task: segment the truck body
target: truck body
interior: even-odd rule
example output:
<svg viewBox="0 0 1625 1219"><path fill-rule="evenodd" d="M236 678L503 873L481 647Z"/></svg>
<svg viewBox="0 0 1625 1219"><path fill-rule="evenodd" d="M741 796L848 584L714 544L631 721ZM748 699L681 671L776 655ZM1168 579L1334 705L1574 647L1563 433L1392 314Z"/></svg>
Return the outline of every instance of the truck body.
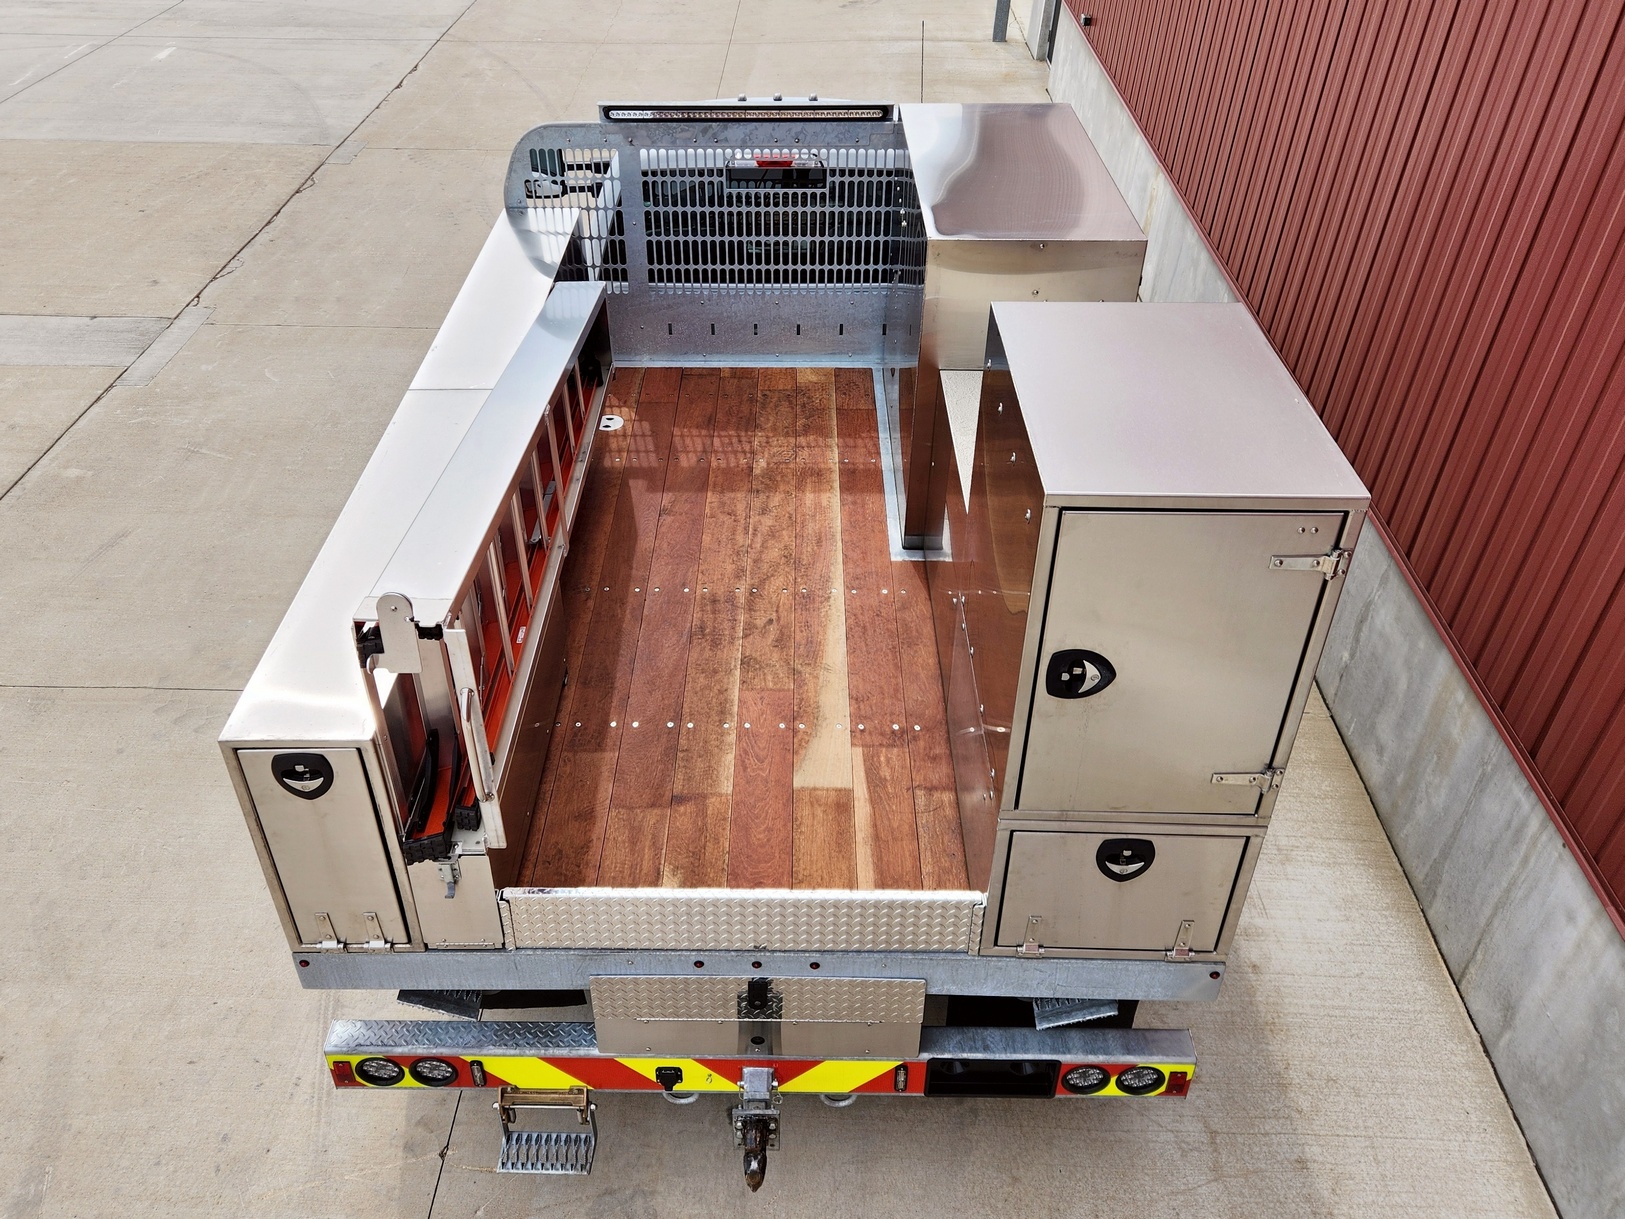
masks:
<svg viewBox="0 0 1625 1219"><path fill-rule="evenodd" d="M505 1130L498 1165L516 1171L586 1171L596 1141L593 1090L652 1090L678 1102L722 1092L753 1188L779 1138L780 1095L1184 1096L1196 1067L1187 1031L1133 1027L1139 1001L1215 998L1368 497L1243 306L1134 304L1146 242L1069 107L930 106L743 99L730 102L602 107L598 123L539 126L514 149L501 217L223 733L221 745L304 986L386 989L454 1019L335 1023L325 1052L336 1086L492 1088Z"/></svg>

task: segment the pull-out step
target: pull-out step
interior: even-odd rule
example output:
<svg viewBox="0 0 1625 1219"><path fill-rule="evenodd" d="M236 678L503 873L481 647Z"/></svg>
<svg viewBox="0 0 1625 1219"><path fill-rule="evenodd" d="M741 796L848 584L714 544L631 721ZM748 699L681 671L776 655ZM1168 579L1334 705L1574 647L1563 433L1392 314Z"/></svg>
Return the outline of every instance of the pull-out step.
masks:
<svg viewBox="0 0 1625 1219"><path fill-rule="evenodd" d="M596 1147L596 1111L584 1086L553 1090L504 1088L496 1104L502 1122L503 1138L497 1165L498 1172L581 1175L590 1173ZM566 1121L572 1124L567 1129L531 1128L530 1123L539 1119L546 1122Z"/></svg>

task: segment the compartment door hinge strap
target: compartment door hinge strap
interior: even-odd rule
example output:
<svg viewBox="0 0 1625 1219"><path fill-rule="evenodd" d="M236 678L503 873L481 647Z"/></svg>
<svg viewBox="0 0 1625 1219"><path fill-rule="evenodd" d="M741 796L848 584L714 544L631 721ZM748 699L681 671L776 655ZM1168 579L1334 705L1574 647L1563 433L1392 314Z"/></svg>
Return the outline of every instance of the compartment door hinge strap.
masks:
<svg viewBox="0 0 1625 1219"><path fill-rule="evenodd" d="M1321 555L1276 555L1271 557L1270 566L1273 570L1290 571L1318 571L1327 580L1334 579L1347 571L1352 551L1347 549L1335 549L1329 553Z"/></svg>
<svg viewBox="0 0 1625 1219"><path fill-rule="evenodd" d="M1178 961L1190 959L1193 955L1193 950L1190 943L1193 934L1194 920L1183 920L1179 925L1174 945L1167 953L1167 959L1171 961Z"/></svg>
<svg viewBox="0 0 1625 1219"><path fill-rule="evenodd" d="M1237 785L1255 787L1266 793L1279 786L1285 773L1284 768L1269 768L1258 772L1216 772L1211 775L1211 782L1215 785Z"/></svg>

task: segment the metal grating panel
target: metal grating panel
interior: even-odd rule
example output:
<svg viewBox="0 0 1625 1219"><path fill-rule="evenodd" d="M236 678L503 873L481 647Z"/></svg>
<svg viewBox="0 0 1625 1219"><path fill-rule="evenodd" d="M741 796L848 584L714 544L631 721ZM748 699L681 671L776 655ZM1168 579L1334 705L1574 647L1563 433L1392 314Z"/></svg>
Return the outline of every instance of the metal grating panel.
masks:
<svg viewBox="0 0 1625 1219"><path fill-rule="evenodd" d="M587 1175L590 1171L595 1152L596 1132L593 1128L576 1131L553 1131L509 1130L504 1135L497 1166L497 1172L543 1174Z"/></svg>
<svg viewBox="0 0 1625 1219"><path fill-rule="evenodd" d="M606 282L611 294L625 294L628 280L624 214L621 205L620 157L617 150L604 148L533 147L528 150L531 172L523 187L528 206L536 212L556 212L562 219L571 209L580 209L576 240L566 261L570 274L564 277Z"/></svg>
<svg viewBox="0 0 1625 1219"><path fill-rule="evenodd" d="M604 889L508 889L503 892L504 924L514 948L642 949L831 952L973 952L985 895L974 892L900 892Z"/></svg>
<svg viewBox="0 0 1625 1219"><path fill-rule="evenodd" d="M913 284L923 282L924 225L905 151L898 149L640 148L639 153L649 283L672 290L698 285L739 289L813 289L826 286ZM759 160L812 160L821 164L825 183L819 188L744 187L729 181L729 165Z"/></svg>

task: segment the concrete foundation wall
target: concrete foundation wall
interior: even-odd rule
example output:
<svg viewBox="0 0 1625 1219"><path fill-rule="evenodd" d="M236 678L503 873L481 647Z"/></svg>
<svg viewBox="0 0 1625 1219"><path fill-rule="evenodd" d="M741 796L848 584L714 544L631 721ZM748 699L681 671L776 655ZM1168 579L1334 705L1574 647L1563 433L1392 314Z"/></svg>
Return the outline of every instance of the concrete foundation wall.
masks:
<svg viewBox="0 0 1625 1219"><path fill-rule="evenodd" d="M1317 677L1325 697L1561 1213L1568 1219L1625 1217L1625 943L1377 530L1362 535ZM1062 16L1051 67L1050 96L1075 108L1149 238L1141 299L1227 302L1236 296L1140 130L1073 20Z"/></svg>

